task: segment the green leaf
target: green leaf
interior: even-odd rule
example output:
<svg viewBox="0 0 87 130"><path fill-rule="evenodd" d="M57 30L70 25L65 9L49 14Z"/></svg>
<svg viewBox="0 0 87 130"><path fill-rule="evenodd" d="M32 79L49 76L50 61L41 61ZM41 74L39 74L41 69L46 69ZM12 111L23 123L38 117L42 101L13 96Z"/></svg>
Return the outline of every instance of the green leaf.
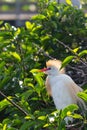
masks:
<svg viewBox="0 0 87 130"><path fill-rule="evenodd" d="M74 57L75 56L69 56L67 57L66 57L62 63L62 65L60 69L61 69L67 65L67 64L71 62Z"/></svg>
<svg viewBox="0 0 87 130"><path fill-rule="evenodd" d="M30 114L24 118L28 120L33 119L34 120L35 119L34 115Z"/></svg>
<svg viewBox="0 0 87 130"><path fill-rule="evenodd" d="M37 69L32 69L30 72L33 74L37 72L39 72L39 70Z"/></svg>
<svg viewBox="0 0 87 130"><path fill-rule="evenodd" d="M87 102L87 94L84 92L79 92L78 95L80 98Z"/></svg>
<svg viewBox="0 0 87 130"><path fill-rule="evenodd" d="M9 101L8 102L5 98L4 100L0 101L0 111L2 111L4 109L10 104ZM10 99L11 99L11 97L7 97Z"/></svg>
<svg viewBox="0 0 87 130"><path fill-rule="evenodd" d="M5 62L3 60L0 64L0 72L2 70L5 64Z"/></svg>
<svg viewBox="0 0 87 130"><path fill-rule="evenodd" d="M80 114L76 114L76 113L70 116L76 119L83 119L83 118Z"/></svg>
<svg viewBox="0 0 87 130"><path fill-rule="evenodd" d="M78 106L76 104L72 104L66 107L62 110L62 118L65 118L68 114L69 116L69 112L71 116L71 113L75 111L76 110L78 110Z"/></svg>
<svg viewBox="0 0 87 130"><path fill-rule="evenodd" d="M46 118L46 116L41 116L37 118L40 120L45 120Z"/></svg>
<svg viewBox="0 0 87 130"><path fill-rule="evenodd" d="M44 36L42 36L41 39L42 42L46 42L45 41L50 39L50 36L48 35Z"/></svg>
<svg viewBox="0 0 87 130"><path fill-rule="evenodd" d="M35 26L32 31L34 32L39 30L42 29L42 25L37 25L39 26Z"/></svg>
<svg viewBox="0 0 87 130"><path fill-rule="evenodd" d="M40 86L43 86L43 78L42 80L43 73L35 73L40 71L37 69L33 69L29 72L31 72Z"/></svg>
<svg viewBox="0 0 87 130"><path fill-rule="evenodd" d="M81 51L78 55L81 57L85 55L87 55L87 50L82 50L84 51Z"/></svg>
<svg viewBox="0 0 87 130"><path fill-rule="evenodd" d="M0 25L4 24L2 23L4 22L0 20Z"/></svg>
<svg viewBox="0 0 87 130"><path fill-rule="evenodd" d="M41 74L37 74L34 76L36 80L40 86L43 86L43 80L41 76Z"/></svg>
<svg viewBox="0 0 87 130"><path fill-rule="evenodd" d="M66 2L68 5L72 5L72 4L71 0L66 0Z"/></svg>
<svg viewBox="0 0 87 130"><path fill-rule="evenodd" d="M79 47L72 50L74 51L72 52L77 53L80 48Z"/></svg>
<svg viewBox="0 0 87 130"><path fill-rule="evenodd" d="M49 125L48 123L44 125L43 128L49 127L50 123Z"/></svg>
<svg viewBox="0 0 87 130"><path fill-rule="evenodd" d="M19 130L26 130L33 126L34 124L35 126L35 122L33 121L26 121L26 123L25 121Z"/></svg>
<svg viewBox="0 0 87 130"><path fill-rule="evenodd" d="M21 59L20 55L16 52L10 52L11 55L20 62L21 60Z"/></svg>
<svg viewBox="0 0 87 130"><path fill-rule="evenodd" d="M14 34L16 36L20 34L21 32L20 28L17 28L17 29Z"/></svg>
<svg viewBox="0 0 87 130"><path fill-rule="evenodd" d="M34 24L35 23L32 24L31 22L27 21L26 21L25 25L27 29L31 30L33 28Z"/></svg>
<svg viewBox="0 0 87 130"><path fill-rule="evenodd" d="M37 15L32 17L32 20L42 20L46 18L47 17L41 14L39 14Z"/></svg>
<svg viewBox="0 0 87 130"><path fill-rule="evenodd" d="M9 23L5 23L5 27L7 30L11 29L11 25Z"/></svg>
<svg viewBox="0 0 87 130"><path fill-rule="evenodd" d="M8 129L7 128L7 124L4 124L3 129L4 130Z"/></svg>
<svg viewBox="0 0 87 130"><path fill-rule="evenodd" d="M1 81L0 86L0 88L4 87L9 81L11 77L9 76L5 76L5 78Z"/></svg>

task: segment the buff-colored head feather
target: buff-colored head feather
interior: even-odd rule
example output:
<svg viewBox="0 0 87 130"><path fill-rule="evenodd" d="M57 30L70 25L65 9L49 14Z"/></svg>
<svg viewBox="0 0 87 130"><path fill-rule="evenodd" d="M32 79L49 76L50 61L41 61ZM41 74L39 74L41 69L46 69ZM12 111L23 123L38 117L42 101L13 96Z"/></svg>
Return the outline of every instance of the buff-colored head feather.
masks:
<svg viewBox="0 0 87 130"><path fill-rule="evenodd" d="M46 62L46 65L47 67L54 66L57 68L58 68L58 69L60 73L60 74L64 74L65 72L65 68L60 69L62 64L63 63L59 60L50 60Z"/></svg>

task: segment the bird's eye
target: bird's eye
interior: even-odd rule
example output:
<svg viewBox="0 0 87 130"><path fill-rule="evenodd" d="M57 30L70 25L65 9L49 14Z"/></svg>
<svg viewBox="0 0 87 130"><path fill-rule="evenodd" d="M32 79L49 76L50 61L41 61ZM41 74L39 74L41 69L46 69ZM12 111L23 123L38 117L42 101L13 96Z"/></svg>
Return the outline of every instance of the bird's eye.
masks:
<svg viewBox="0 0 87 130"><path fill-rule="evenodd" d="M51 67L49 67L48 70L51 70Z"/></svg>

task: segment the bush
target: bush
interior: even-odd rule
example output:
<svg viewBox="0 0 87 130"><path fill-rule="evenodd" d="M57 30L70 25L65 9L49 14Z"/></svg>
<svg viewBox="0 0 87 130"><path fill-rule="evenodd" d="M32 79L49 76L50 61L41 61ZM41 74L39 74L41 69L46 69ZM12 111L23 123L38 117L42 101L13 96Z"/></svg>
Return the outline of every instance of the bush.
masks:
<svg viewBox="0 0 87 130"><path fill-rule="evenodd" d="M63 59L72 54L73 51L73 57L75 61L79 61L86 62L86 56L87 52L85 42L86 44L86 36L87 32L86 23L86 19L82 11L67 5L59 5L54 2L50 2L43 7L45 7L41 13L36 16L32 17L32 23L28 21L25 23L25 27L18 28L11 26L7 23L3 24L1 21L0 36L0 91L0 115L1 113L0 120L0 129L7 130L34 130L47 129L49 130L54 128L59 130L66 129L64 119L67 115L67 112L70 111L70 114L75 118L79 118L82 124L83 125L86 120L85 118L78 114L72 115L73 111L77 110L79 108L75 105L68 106L62 111L56 112L53 102L46 92L44 82L45 76L41 73L36 73L35 68L42 68L45 64L46 60L53 57L59 59ZM72 60L72 58L63 62L64 66ZM87 101L85 95L87 95L85 90L83 94L84 100ZM60 41L64 42L64 46L62 45ZM71 51L66 45L73 49ZM83 48L79 49L80 45ZM77 50L79 52L77 56L77 54ZM55 112L56 114L58 116L55 116ZM74 50L78 48L76 51ZM87 64L86 67L87 69ZM81 93L80 96L81 98ZM82 60L81 59L82 56Z"/></svg>

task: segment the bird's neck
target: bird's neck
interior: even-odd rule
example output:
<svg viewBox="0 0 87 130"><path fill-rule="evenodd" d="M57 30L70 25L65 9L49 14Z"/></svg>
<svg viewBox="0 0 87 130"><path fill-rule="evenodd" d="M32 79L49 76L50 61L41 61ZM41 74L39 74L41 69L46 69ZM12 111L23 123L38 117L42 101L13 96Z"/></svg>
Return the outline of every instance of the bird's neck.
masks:
<svg viewBox="0 0 87 130"><path fill-rule="evenodd" d="M62 74L59 74L55 75L49 75L46 77L50 80L48 81L52 81L56 79L56 77L60 76Z"/></svg>
<svg viewBox="0 0 87 130"><path fill-rule="evenodd" d="M58 73L54 74L49 74L48 77L55 77L61 75Z"/></svg>

